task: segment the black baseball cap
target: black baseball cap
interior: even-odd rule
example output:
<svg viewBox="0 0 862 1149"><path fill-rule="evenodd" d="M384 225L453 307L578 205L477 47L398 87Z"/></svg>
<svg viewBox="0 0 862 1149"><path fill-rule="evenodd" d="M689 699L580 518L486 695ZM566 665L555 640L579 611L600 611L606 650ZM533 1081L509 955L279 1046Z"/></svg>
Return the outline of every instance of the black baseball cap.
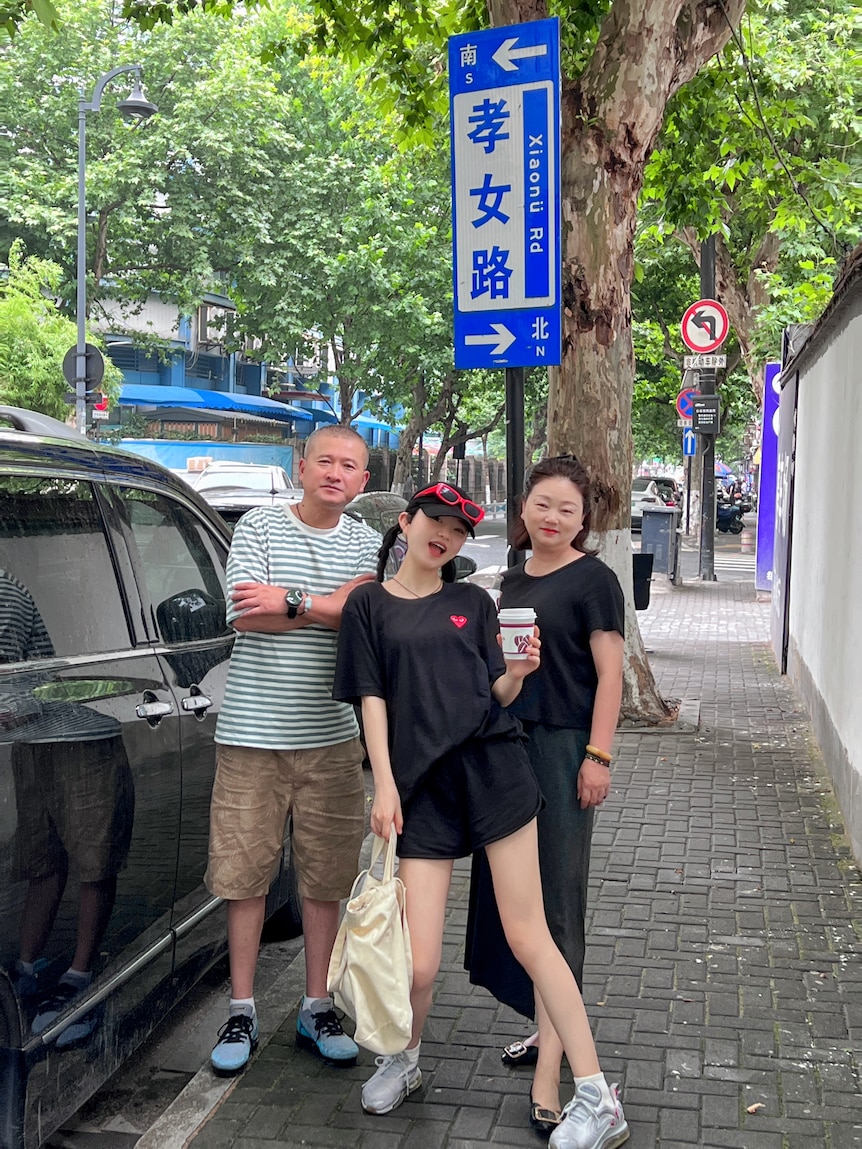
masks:
<svg viewBox="0 0 862 1149"><path fill-rule="evenodd" d="M484 517L484 509L470 499L469 495L460 488L450 483L439 482L420 490L411 498L406 509L408 513L418 509L425 511L432 517L454 517L466 524L471 536L475 538L475 527Z"/></svg>

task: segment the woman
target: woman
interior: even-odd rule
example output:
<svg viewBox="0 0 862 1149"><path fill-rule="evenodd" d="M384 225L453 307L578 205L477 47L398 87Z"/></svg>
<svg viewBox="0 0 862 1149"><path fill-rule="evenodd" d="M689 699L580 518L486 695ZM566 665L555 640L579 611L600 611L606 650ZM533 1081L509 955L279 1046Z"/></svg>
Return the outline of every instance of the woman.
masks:
<svg viewBox="0 0 862 1149"><path fill-rule="evenodd" d="M485 847L507 942L538 988L575 1075L576 1094L552 1140L553 1149L610 1149L629 1137L621 1105L600 1070L586 1014L573 974L551 938L541 905L536 819L543 800L523 748L521 727L504 709L520 692L523 680L539 666L539 638L533 637L526 659L504 661L498 644L495 611L490 598L476 586L451 583L452 562L484 513L457 487L441 483L417 492L384 540L377 577L382 580L389 551L399 531L407 538L407 553L395 577L358 588L348 600L342 617L334 693L339 700L361 699L366 745L376 783L370 828L384 838L393 823L399 836L400 875L408 891L407 910L413 953L413 1033L407 1049L399 1055L378 1058L378 1069L362 1090L362 1107L370 1113L389 1113L421 1084L420 1041L441 956L445 910L454 860Z"/></svg>
<svg viewBox="0 0 862 1149"><path fill-rule="evenodd" d="M538 816L538 841L545 910L551 932L581 987L585 952L585 920L593 814L609 795L611 749L621 703L623 660L624 599L616 576L586 545L591 519L590 483L584 467L572 455L541 460L529 474L519 517L513 529L512 546L532 550L530 558L503 576L500 607L534 607L542 639L542 664L508 709L521 720L528 739L527 751L547 804ZM532 987L523 966L514 960L501 935L486 865L480 854L474 862L467 963L473 981L488 988L497 998L527 1016L534 1016ZM536 1064L532 1093L532 1123L546 1132L560 1121L559 1084L563 1049L538 989L534 998L539 1031L525 1042L513 1042L503 1053L504 1063Z"/></svg>

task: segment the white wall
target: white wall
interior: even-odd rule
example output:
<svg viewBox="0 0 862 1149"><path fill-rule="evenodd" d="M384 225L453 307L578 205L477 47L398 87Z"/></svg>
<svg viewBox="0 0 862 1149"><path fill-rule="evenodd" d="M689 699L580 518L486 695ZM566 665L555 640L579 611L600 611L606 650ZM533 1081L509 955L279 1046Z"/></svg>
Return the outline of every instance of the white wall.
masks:
<svg viewBox="0 0 862 1149"><path fill-rule="evenodd" d="M100 302L100 309L105 315L97 320L96 325L102 330L113 332L118 330L139 332L166 340L177 340L180 318L177 305L163 302L156 297L150 296L139 313L126 312L119 303L107 299Z"/></svg>
<svg viewBox="0 0 862 1149"><path fill-rule="evenodd" d="M814 350L800 362L790 585L789 644L788 672L801 693L812 719L857 856L862 858L862 290L857 290L855 299L844 299L840 318L814 344Z"/></svg>

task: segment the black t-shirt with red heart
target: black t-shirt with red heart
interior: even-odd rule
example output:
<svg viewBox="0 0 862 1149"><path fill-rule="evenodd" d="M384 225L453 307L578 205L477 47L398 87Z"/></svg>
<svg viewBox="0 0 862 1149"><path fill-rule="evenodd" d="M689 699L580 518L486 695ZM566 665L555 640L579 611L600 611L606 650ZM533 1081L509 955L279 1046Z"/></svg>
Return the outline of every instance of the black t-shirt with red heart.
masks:
<svg viewBox="0 0 862 1149"><path fill-rule="evenodd" d="M505 671L505 663L497 642L498 626L496 607L487 592L467 583L446 584L434 595L416 599L395 598L378 583L364 583L348 599L342 615L333 692L334 699L356 703L364 696L381 697L388 703L390 758L402 803L406 802L434 763L470 739L521 739L521 725L492 699L491 686Z"/></svg>

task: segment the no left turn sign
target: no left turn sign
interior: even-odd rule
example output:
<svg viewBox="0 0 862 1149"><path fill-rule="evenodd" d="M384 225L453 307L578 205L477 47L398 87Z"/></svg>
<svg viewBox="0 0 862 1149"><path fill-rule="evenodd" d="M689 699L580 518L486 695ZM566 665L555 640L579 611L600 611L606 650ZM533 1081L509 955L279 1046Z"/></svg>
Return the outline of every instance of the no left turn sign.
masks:
<svg viewBox="0 0 862 1149"><path fill-rule="evenodd" d="M715 300L705 299L692 304L686 311L681 322L681 335L686 346L696 353L707 354L719 347L725 340L729 332L729 319L725 308Z"/></svg>

